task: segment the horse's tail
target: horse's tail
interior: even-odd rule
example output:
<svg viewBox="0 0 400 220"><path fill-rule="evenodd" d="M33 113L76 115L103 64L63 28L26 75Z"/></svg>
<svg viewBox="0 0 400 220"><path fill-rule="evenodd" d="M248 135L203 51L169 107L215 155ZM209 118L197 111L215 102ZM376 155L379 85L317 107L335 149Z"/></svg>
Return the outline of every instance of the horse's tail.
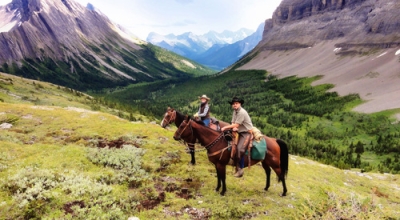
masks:
<svg viewBox="0 0 400 220"><path fill-rule="evenodd" d="M283 140L277 139L276 141L278 144L280 148L280 163L281 173L281 177L279 177L278 181L280 181L286 177L288 173L289 159L289 154L287 145Z"/></svg>

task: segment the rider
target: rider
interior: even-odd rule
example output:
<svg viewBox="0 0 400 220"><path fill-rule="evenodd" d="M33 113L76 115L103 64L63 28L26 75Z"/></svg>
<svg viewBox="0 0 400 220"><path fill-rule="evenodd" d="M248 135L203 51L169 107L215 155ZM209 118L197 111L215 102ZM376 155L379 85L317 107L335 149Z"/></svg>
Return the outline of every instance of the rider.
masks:
<svg viewBox="0 0 400 220"><path fill-rule="evenodd" d="M242 177L244 172L243 170L244 166L244 157L245 149L249 142L251 137L250 130L252 130L253 126L251 119L249 115L246 110L242 108L243 103L244 105L244 100L236 97L234 97L231 102L227 101L232 105L233 111L234 109L231 124L224 127L220 130L223 131L229 129L231 129L238 132L239 138L237 145L237 157L235 161L236 163L236 169L237 171L234 176L237 177Z"/></svg>
<svg viewBox="0 0 400 220"><path fill-rule="evenodd" d="M207 126L208 127L210 123L210 108L208 103L210 99L210 98L205 95L200 96L202 97L198 97L200 100L201 101L198 112L193 116L196 117L200 117L205 126Z"/></svg>

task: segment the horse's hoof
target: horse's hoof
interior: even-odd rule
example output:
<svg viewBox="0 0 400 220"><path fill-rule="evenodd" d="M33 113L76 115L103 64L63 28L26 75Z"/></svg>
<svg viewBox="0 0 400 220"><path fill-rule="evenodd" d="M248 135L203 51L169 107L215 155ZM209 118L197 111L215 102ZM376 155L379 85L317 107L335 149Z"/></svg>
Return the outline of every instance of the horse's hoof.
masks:
<svg viewBox="0 0 400 220"><path fill-rule="evenodd" d="M283 197L286 196L286 193L282 193L283 194L279 196Z"/></svg>
<svg viewBox="0 0 400 220"><path fill-rule="evenodd" d="M268 191L268 188L264 188L264 191Z"/></svg>
<svg viewBox="0 0 400 220"><path fill-rule="evenodd" d="M221 192L220 194L221 196L225 196L225 192Z"/></svg>

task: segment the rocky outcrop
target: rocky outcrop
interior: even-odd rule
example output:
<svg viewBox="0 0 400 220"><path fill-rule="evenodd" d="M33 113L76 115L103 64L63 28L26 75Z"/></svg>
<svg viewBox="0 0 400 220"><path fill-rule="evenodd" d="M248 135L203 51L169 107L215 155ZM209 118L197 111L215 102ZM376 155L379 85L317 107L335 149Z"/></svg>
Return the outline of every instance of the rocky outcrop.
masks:
<svg viewBox="0 0 400 220"><path fill-rule="evenodd" d="M112 30L113 24L109 19L85 8L74 1L64 0L58 0L54 1L48 0L15 0L7 6L2 6L8 8L9 13L15 13L14 20L19 20L13 28L9 31L0 34L0 49L2 52L0 55L0 63L18 61L27 58L33 58L50 57L54 59L60 59L69 55L62 52L67 48L74 52L79 51L86 47L84 40L90 41L94 43L100 43L104 41L109 37L118 37L115 31Z"/></svg>
<svg viewBox="0 0 400 220"><path fill-rule="evenodd" d="M367 0L283 0L279 7L276 10L274 17L274 22L283 24L291 21L298 20L317 15L325 12L334 11L339 11L345 9L343 8L348 8L353 7L358 4Z"/></svg>
<svg viewBox="0 0 400 220"><path fill-rule="evenodd" d="M266 49L271 48L273 49L272 45L277 45L297 42L300 45L311 45L326 40L340 39L345 43L381 44L396 45L400 36L400 6L400 2L395 0L381 0L379 1L371 0L283 0L281 4L274 12L272 19L266 21L262 43L260 45Z"/></svg>

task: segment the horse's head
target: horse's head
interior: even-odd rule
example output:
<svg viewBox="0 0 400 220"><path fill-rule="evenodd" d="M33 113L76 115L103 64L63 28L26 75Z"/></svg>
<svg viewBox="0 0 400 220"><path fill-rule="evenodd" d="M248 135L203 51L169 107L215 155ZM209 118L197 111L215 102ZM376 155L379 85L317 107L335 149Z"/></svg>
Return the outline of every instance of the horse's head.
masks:
<svg viewBox="0 0 400 220"><path fill-rule="evenodd" d="M176 140L186 140L193 137L193 130L191 126L192 119L190 117L186 116L185 119L180 125L174 134L173 138Z"/></svg>
<svg viewBox="0 0 400 220"><path fill-rule="evenodd" d="M172 108L168 107L167 110L164 115L163 120L162 120L160 125L164 128L168 125L175 121L176 117L176 110L175 110Z"/></svg>

